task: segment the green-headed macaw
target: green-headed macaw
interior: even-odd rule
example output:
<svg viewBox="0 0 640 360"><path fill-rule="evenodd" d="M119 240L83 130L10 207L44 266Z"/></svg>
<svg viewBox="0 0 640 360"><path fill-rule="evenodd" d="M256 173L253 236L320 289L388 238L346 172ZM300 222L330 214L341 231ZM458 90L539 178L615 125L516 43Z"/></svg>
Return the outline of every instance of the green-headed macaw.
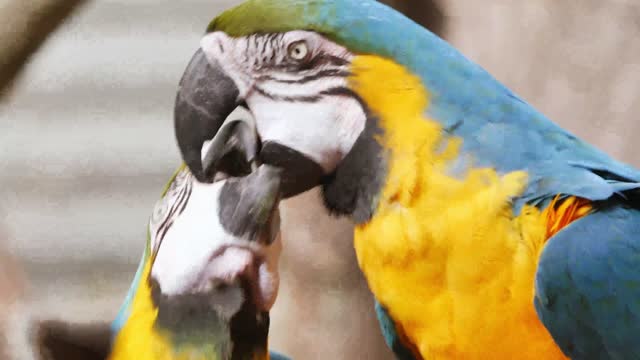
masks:
<svg viewBox="0 0 640 360"><path fill-rule="evenodd" d="M112 328L116 334L109 360L255 360L268 359L267 342L270 309L275 301L279 284L278 263L281 247L279 229L280 169L267 165L255 164L256 142L255 127L249 113L241 108L229 116L217 137L207 144L204 158L208 172L217 180L211 183L196 182L188 168L182 166L171 180L154 210L149 223L147 245L129 294ZM279 355L271 355L271 359L284 359Z"/></svg>
<svg viewBox="0 0 640 360"><path fill-rule="evenodd" d="M348 216L356 222L354 242L359 264L377 301L376 307L386 340L400 359L640 359L640 220L640 171L606 155L553 123L441 39L390 8L372 0L250 0L218 16L211 24L187 70L176 99L175 122L177 139L185 162L201 182L211 181L201 162L202 143L214 135L227 114L239 105L246 106L254 116L261 143L260 162L282 168L282 193L289 197L319 185L325 207L334 214Z"/></svg>

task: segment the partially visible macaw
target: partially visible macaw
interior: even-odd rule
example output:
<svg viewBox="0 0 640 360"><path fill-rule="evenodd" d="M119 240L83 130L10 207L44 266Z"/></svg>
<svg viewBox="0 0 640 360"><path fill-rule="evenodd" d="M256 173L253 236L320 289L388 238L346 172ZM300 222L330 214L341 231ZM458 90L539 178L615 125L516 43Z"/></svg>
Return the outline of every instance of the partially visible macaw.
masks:
<svg viewBox="0 0 640 360"><path fill-rule="evenodd" d="M348 216L357 223L354 242L359 264L377 301L377 311L386 340L400 359L640 359L640 184L640 171L613 159L556 125L441 39L390 8L372 0L249 0L214 19L187 69L177 95L175 115L176 136L185 162L201 182L211 181L201 162L202 143L215 135L226 115L239 105L246 106L254 116L261 141L260 162L282 168L282 193L289 197L319 185L325 207L334 214Z"/></svg>
<svg viewBox="0 0 640 360"><path fill-rule="evenodd" d="M171 179L154 209L148 225L148 238L142 259L124 304L111 327L112 341L105 341L103 330L90 339L69 335L68 327L46 327L61 330L40 336L46 359L105 358L115 360L285 360L284 356L268 352L269 312L276 298L279 283L278 264L281 247L278 209L280 182L278 169L266 165L257 167L247 150L255 152L253 131L241 110L229 117L228 125L207 148L208 169L217 176L214 183L197 182L187 168L182 166Z"/></svg>
<svg viewBox="0 0 640 360"><path fill-rule="evenodd" d="M281 247L279 228L280 170L268 165L259 166L254 162L257 142L250 113L239 109L228 117L222 131L208 145L203 154L209 173L217 179L212 183L197 182L185 166L178 170L155 207L149 223L147 246L128 296L113 326L115 338L110 360L253 360L268 359L267 340L269 325L269 312L276 298L279 283L278 264ZM279 355L271 355L271 359L284 359Z"/></svg>

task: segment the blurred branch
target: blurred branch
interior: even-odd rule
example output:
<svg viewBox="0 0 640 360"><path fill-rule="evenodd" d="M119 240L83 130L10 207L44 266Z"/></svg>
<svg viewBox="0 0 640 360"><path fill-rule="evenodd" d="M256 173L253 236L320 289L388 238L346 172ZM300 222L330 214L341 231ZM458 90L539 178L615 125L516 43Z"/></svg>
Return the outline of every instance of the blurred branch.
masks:
<svg viewBox="0 0 640 360"><path fill-rule="evenodd" d="M40 47L52 32L80 5L86 2L86 0L0 0L0 99L6 95L14 81L30 58Z"/></svg>
<svg viewBox="0 0 640 360"><path fill-rule="evenodd" d="M402 12L415 21L441 37L443 37L446 30L446 20L444 13L437 0L379 0Z"/></svg>

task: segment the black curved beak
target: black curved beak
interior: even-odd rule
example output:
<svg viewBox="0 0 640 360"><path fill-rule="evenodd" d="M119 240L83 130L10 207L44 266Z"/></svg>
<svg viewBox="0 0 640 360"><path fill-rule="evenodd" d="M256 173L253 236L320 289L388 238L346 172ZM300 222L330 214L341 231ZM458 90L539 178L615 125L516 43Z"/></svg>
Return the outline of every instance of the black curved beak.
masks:
<svg viewBox="0 0 640 360"><path fill-rule="evenodd" d="M242 176L251 173L255 158L259 158L259 163L268 164L282 169L281 184L283 198L289 198L319 185L325 175L323 169L310 158L295 150L279 143L262 139L262 144L256 130L255 121L251 112L243 107L237 86L218 63L207 59L202 49L198 49L188 65L181 80L176 99L174 114L175 133L182 158L194 176L201 182L212 182L216 173L220 171L235 176ZM203 154L203 147L210 140L208 150Z"/></svg>
<svg viewBox="0 0 640 360"><path fill-rule="evenodd" d="M221 159L209 158L208 170L203 163L202 147L207 140L211 140L217 134L227 118L238 105L239 91L234 82L222 69L219 65L209 63L202 49L198 49L189 63L181 80L177 94L174 113L174 123L177 142L184 161L194 175L199 181L206 182L213 181L207 176L216 172L209 168L214 165L215 161ZM237 133L232 128L242 131L247 129L243 126L231 126L229 130L224 133L225 139L221 139L216 143L218 147L226 146L228 138ZM239 139L243 140L248 137L244 135L238 135ZM220 150L215 148L209 150L209 154L215 154L214 150Z"/></svg>

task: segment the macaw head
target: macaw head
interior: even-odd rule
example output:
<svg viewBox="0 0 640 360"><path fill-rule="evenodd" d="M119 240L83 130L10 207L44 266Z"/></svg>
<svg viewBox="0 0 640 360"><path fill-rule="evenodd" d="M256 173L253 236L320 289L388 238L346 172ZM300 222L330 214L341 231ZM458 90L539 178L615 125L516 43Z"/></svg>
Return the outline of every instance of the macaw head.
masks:
<svg viewBox="0 0 640 360"><path fill-rule="evenodd" d="M406 104L403 111L424 110L427 98L403 97L402 91L414 89L421 82L407 70L416 64L408 50L417 42L443 42L437 37L396 11L374 0L349 1L345 0L251 0L224 13L213 21L185 72L178 91L175 110L175 127L178 144L186 164L200 181L212 181L202 162L202 144L217 134L225 117L238 106L246 107L254 116L259 137L259 162L282 168L282 192L284 197L292 196L322 184L325 203L335 213L352 215L363 220L369 215L384 174L385 160L379 137L384 132L379 120L383 112ZM384 98L385 92L393 94Z"/></svg>
<svg viewBox="0 0 640 360"><path fill-rule="evenodd" d="M219 157L210 161L215 167L214 179L209 182L198 182L184 165L170 181L162 197L155 206L148 224L148 240L147 247L128 297L113 325L115 336L114 358L136 358L142 351L154 351L152 358L193 358L230 359L266 358L269 311L275 300L278 288L278 263L280 250L278 203L280 196L279 170L268 165L247 164L250 173L242 177L234 177L228 174L243 172L242 159L251 158L238 150L236 139L251 139L250 130L237 123L243 116L231 116L226 124L231 124L232 130L223 130L226 139L208 142L204 150L217 146ZM239 154L238 161L224 160ZM244 142L244 149L251 148L250 142ZM161 352L172 352L175 357L166 355ZM236 164L229 167L224 164Z"/></svg>

